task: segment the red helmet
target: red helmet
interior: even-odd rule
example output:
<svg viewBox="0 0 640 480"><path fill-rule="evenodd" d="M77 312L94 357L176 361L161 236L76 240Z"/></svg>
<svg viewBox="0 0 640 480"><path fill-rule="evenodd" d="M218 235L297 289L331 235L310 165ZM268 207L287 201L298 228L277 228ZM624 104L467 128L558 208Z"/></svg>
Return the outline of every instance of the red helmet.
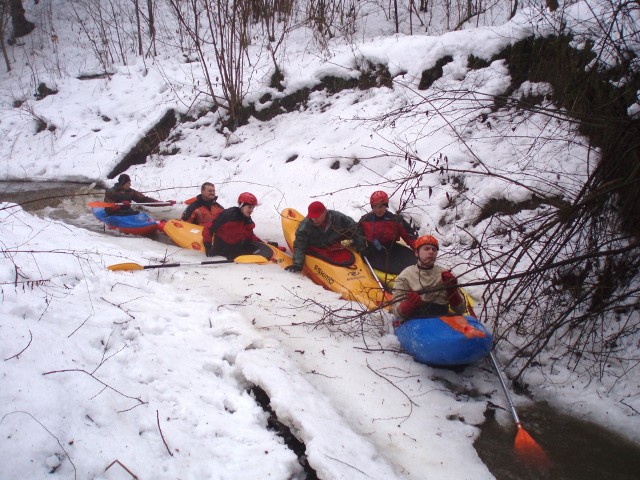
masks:
<svg viewBox="0 0 640 480"><path fill-rule="evenodd" d="M430 235L425 235L421 236L416 240L414 249L417 251L421 245L432 245L436 247L436 249L439 249L439 246L438 241L434 236Z"/></svg>
<svg viewBox="0 0 640 480"><path fill-rule="evenodd" d="M252 194L248 192L244 192L239 195L238 199L238 203L240 206L245 205L249 205L256 206L258 205L258 201L256 197Z"/></svg>
<svg viewBox="0 0 640 480"><path fill-rule="evenodd" d="M370 203L373 207L373 205L378 205L383 204L388 205L389 201L389 198L387 194L383 191L376 191L371 195L370 199Z"/></svg>

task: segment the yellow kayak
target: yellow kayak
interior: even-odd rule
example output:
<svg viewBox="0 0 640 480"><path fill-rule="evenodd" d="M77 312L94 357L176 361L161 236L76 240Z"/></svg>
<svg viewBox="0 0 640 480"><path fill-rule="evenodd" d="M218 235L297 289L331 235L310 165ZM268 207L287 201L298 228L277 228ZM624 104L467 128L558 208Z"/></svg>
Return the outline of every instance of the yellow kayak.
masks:
<svg viewBox="0 0 640 480"><path fill-rule="evenodd" d="M355 261L349 266L338 266L307 254L302 272L315 283L331 291L338 293L346 300L358 302L370 310L378 308L385 302L390 301L390 296L384 292L375 276L357 252L353 251ZM285 240L290 250L293 251L293 244L297 227L305 217L296 210L291 208L285 208L281 213L282 226Z"/></svg>
<svg viewBox="0 0 640 480"><path fill-rule="evenodd" d="M167 221L160 225L160 229L175 243L180 247L199 251L203 253L205 252L202 236L203 226L188 223L178 219L173 219ZM286 253L271 245L265 243L261 243L258 250L255 254L263 256L272 262L278 264L283 268L292 264L292 257Z"/></svg>

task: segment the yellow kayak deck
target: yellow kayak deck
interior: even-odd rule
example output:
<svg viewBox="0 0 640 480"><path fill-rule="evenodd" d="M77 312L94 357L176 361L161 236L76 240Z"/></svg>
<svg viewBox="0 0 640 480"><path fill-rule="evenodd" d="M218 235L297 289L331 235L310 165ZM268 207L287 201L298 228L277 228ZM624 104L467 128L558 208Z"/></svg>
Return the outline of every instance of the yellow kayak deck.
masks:
<svg viewBox="0 0 640 480"><path fill-rule="evenodd" d="M358 302L370 310L376 309L391 298L384 291L371 270L365 263L360 255L356 252L352 251L356 260L349 266L338 266L310 255L306 255L303 269L303 273L315 283L331 291L338 293L346 300ZM285 208L281 213L281 217L284 237L290 250L293 251L293 245L298 224L305 218L302 214L293 208Z"/></svg>
<svg viewBox="0 0 640 480"><path fill-rule="evenodd" d="M199 251L203 253L205 252L202 236L203 226L188 223L178 219L173 219L168 221L162 226L162 231L175 243L180 247ZM292 264L292 257L286 253L271 245L264 243L260 243L260 250L256 254L264 256L270 261L279 265L283 268Z"/></svg>

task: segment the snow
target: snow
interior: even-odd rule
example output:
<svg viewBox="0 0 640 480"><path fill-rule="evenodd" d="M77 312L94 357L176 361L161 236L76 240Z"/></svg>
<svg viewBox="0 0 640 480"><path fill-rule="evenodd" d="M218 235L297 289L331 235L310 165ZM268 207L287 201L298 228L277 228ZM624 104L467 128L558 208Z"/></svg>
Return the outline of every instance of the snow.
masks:
<svg viewBox="0 0 640 480"><path fill-rule="evenodd" d="M494 373L484 364L456 373L420 365L401 352L386 315L367 316L363 331L348 324L332 329L324 317L325 310L345 307L344 301L305 278L271 265L227 264L125 272L105 268L116 263L200 262L202 255L150 239L93 231L27 212L13 203L0 204L1 245L0 396L1 479L86 478L105 479L130 478L126 468L141 478L227 479L248 478L305 478L295 454L267 424L267 415L249 392L256 385L267 393L276 416L305 444L308 461L321 479L494 479L473 448L488 402L506 405ZM501 48L533 33L548 34L552 26L530 22L531 12L525 11L504 25L472 28L436 36L403 34L364 39L354 46L335 45L330 56L310 52L308 33L301 31L286 52L284 95L315 85L326 75L357 79L363 60L384 64L395 78L394 88L312 92L307 106L264 122L255 120L227 135L215 131L218 112L183 120L162 147L176 155L152 155L145 164L127 169L135 188L157 198L184 200L198 193L201 182L214 181L221 205L234 206L239 192L252 191L261 203L253 215L259 237L283 243L279 212L287 206L303 211L315 198L357 220L368 210L368 195L380 188L394 194L400 178L411 169L394 146L402 145L433 161L444 155L453 169L489 168L551 193L569 195L589 169L588 148L562 142L576 132L537 115L493 121L491 128L479 119L477 106L509 85L508 71L500 60L481 70L468 70L464 59L471 54L487 60ZM79 80L75 76L98 71L87 48L69 51L77 35L60 18L53 19L59 54L35 63L34 51L46 47L44 24L11 50L12 72L1 72L0 173L1 180L79 181L111 185L107 176L124 156L169 109L190 116L203 101L192 89L193 78L202 74L197 63L183 63L170 53L113 67L110 78ZM535 397L603 424L640 443L637 368L616 383L588 381L559 366L554 372L532 373L526 378ZM420 224L422 234L433 233L442 238L442 263L465 275L464 263L449 248L462 238L459 230L438 228L438 220L447 214L449 184L440 184L438 173L426 175L421 197L407 210ZM471 219L479 206L497 196L519 201L530 197L530 189L507 187L497 178L469 177L467 185L476 197L476 208L456 213ZM454 59L427 93L416 90L421 73L446 54ZM258 99L266 90L268 67L259 63L248 99ZM34 20L65 2L42 1L24 6ZM582 2L566 10L564 21L592 19ZM37 102L31 95L40 80L60 92ZM410 118L393 115L422 96L428 100ZM178 218L181 206L148 210L159 218ZM526 83L519 93L546 94L549 85ZM532 152L527 136L554 137ZM34 118L56 128L35 133ZM392 210L401 202L399 191L391 199ZM634 404L635 416L620 400ZM514 395L517 405L529 399ZM446 388L453 383L465 394ZM483 278L475 271L465 279Z"/></svg>

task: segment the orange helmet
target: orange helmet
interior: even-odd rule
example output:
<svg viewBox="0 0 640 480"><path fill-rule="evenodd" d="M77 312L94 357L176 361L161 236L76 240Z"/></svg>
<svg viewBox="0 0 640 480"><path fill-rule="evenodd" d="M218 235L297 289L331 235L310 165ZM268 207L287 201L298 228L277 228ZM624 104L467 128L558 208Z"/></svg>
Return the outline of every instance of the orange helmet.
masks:
<svg viewBox="0 0 640 480"><path fill-rule="evenodd" d="M244 205L248 205L257 206L258 204L257 198L252 194L248 192L244 192L239 195L238 199L238 203L240 206Z"/></svg>
<svg viewBox="0 0 640 480"><path fill-rule="evenodd" d="M378 205L383 204L388 205L389 201L389 198L387 194L383 191L377 191L373 193L372 194L370 198L370 205L375 206L373 205Z"/></svg>
<svg viewBox="0 0 640 480"><path fill-rule="evenodd" d="M432 245L436 247L439 251L439 246L438 241L434 236L430 235L422 235L424 236L420 236L415 242L415 247L413 248L417 251L421 245Z"/></svg>

